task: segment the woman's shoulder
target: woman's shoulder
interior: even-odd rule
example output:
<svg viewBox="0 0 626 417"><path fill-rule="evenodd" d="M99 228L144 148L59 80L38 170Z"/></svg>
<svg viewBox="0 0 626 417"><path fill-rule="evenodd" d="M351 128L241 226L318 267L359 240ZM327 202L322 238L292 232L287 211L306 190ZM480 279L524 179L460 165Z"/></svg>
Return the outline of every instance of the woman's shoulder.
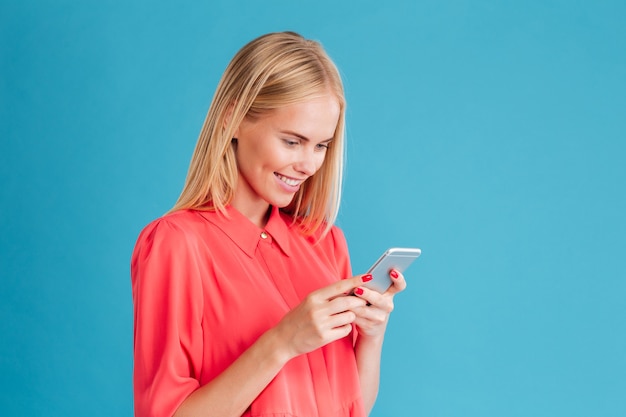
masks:
<svg viewBox="0 0 626 417"><path fill-rule="evenodd" d="M195 240L199 237L199 232L206 222L197 210L179 210L178 211L167 214L148 223L139 234L137 241L137 246L157 241L162 242L175 242L178 244Z"/></svg>
<svg viewBox="0 0 626 417"><path fill-rule="evenodd" d="M168 213L157 219L151 223L157 222L179 227L182 228L194 228L199 224L205 222L202 215L203 211L192 209L183 209Z"/></svg>
<svg viewBox="0 0 626 417"><path fill-rule="evenodd" d="M158 218L153 220L145 226L141 233L142 234L148 233L156 231L164 233L183 233L189 231L193 231L196 227L198 223L202 222L202 218L196 210L180 210L166 214Z"/></svg>
<svg viewBox="0 0 626 417"><path fill-rule="evenodd" d="M315 231L307 233L300 230L306 240L313 246L318 246L330 251L343 250L347 250L347 242L343 230L336 224L329 225L323 222Z"/></svg>
<svg viewBox="0 0 626 417"><path fill-rule="evenodd" d="M328 223L323 222L314 230L308 230L305 224L306 222L301 218L294 218L294 216L281 210L280 215L285 223L292 232L303 237L308 241L315 244L334 242L338 240L343 242L345 239L344 234L341 228L335 224L329 226Z"/></svg>

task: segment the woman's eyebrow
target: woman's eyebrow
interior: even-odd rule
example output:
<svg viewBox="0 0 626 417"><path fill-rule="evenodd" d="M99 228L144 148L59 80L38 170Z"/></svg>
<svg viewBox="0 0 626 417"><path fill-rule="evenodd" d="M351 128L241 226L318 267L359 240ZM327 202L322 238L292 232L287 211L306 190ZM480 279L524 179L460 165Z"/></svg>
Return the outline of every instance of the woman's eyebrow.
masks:
<svg viewBox="0 0 626 417"><path fill-rule="evenodd" d="M296 132L288 130L284 130L280 132L280 133L294 136L302 140L307 142L311 142L311 140L305 136ZM332 141L335 138L333 137L330 138L325 140L320 141L319 143L323 143Z"/></svg>
<svg viewBox="0 0 626 417"><path fill-rule="evenodd" d="M289 135L294 136L302 140L309 142L310 140L305 136L296 132L288 130L284 130L280 132L283 134L285 134Z"/></svg>

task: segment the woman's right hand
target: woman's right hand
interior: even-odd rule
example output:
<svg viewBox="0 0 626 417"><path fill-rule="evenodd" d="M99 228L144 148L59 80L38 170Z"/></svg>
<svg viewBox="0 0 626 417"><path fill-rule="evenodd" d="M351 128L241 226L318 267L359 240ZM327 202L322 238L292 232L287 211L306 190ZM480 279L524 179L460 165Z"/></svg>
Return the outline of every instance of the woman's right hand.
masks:
<svg viewBox="0 0 626 417"><path fill-rule="evenodd" d="M370 280L372 276L362 275L339 281L311 293L295 308L288 313L273 330L282 341L289 359L299 355L307 353L350 334L356 315L352 310L366 305L366 301L358 297L348 295L355 288Z"/></svg>

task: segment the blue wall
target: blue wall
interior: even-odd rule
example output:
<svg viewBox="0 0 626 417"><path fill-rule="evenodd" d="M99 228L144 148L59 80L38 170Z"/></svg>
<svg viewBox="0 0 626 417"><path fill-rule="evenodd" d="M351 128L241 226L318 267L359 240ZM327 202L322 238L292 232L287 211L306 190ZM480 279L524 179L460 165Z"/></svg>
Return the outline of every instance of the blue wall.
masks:
<svg viewBox="0 0 626 417"><path fill-rule="evenodd" d="M0 4L0 368L0 409L5 416L123 416L132 414L132 306L128 263L139 229L171 207L181 188L191 153L217 81L229 59L245 42L265 32L290 29L322 41L343 72L348 96L349 157L340 223L349 239L355 272L362 272L388 246L420 246L424 256L406 272L410 288L398 297L385 348L382 388L373 416L626 416L626 195L626 4L616 1L361 1L357 2L229 1L21 1Z"/></svg>

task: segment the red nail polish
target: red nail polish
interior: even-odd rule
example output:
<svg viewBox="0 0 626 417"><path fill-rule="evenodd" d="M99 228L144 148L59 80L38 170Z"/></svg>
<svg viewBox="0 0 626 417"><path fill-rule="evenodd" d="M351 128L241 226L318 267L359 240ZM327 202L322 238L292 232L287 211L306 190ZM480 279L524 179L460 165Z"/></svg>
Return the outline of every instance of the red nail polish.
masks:
<svg viewBox="0 0 626 417"><path fill-rule="evenodd" d="M354 291L355 294L359 296L363 295L364 292L362 288L356 288Z"/></svg>
<svg viewBox="0 0 626 417"><path fill-rule="evenodd" d="M367 282L372 280L373 278L371 274L367 274L362 276L362 282Z"/></svg>
<svg viewBox="0 0 626 417"><path fill-rule="evenodd" d="M399 275L395 270L391 270L390 272L390 276L395 279L396 279L400 276Z"/></svg>

